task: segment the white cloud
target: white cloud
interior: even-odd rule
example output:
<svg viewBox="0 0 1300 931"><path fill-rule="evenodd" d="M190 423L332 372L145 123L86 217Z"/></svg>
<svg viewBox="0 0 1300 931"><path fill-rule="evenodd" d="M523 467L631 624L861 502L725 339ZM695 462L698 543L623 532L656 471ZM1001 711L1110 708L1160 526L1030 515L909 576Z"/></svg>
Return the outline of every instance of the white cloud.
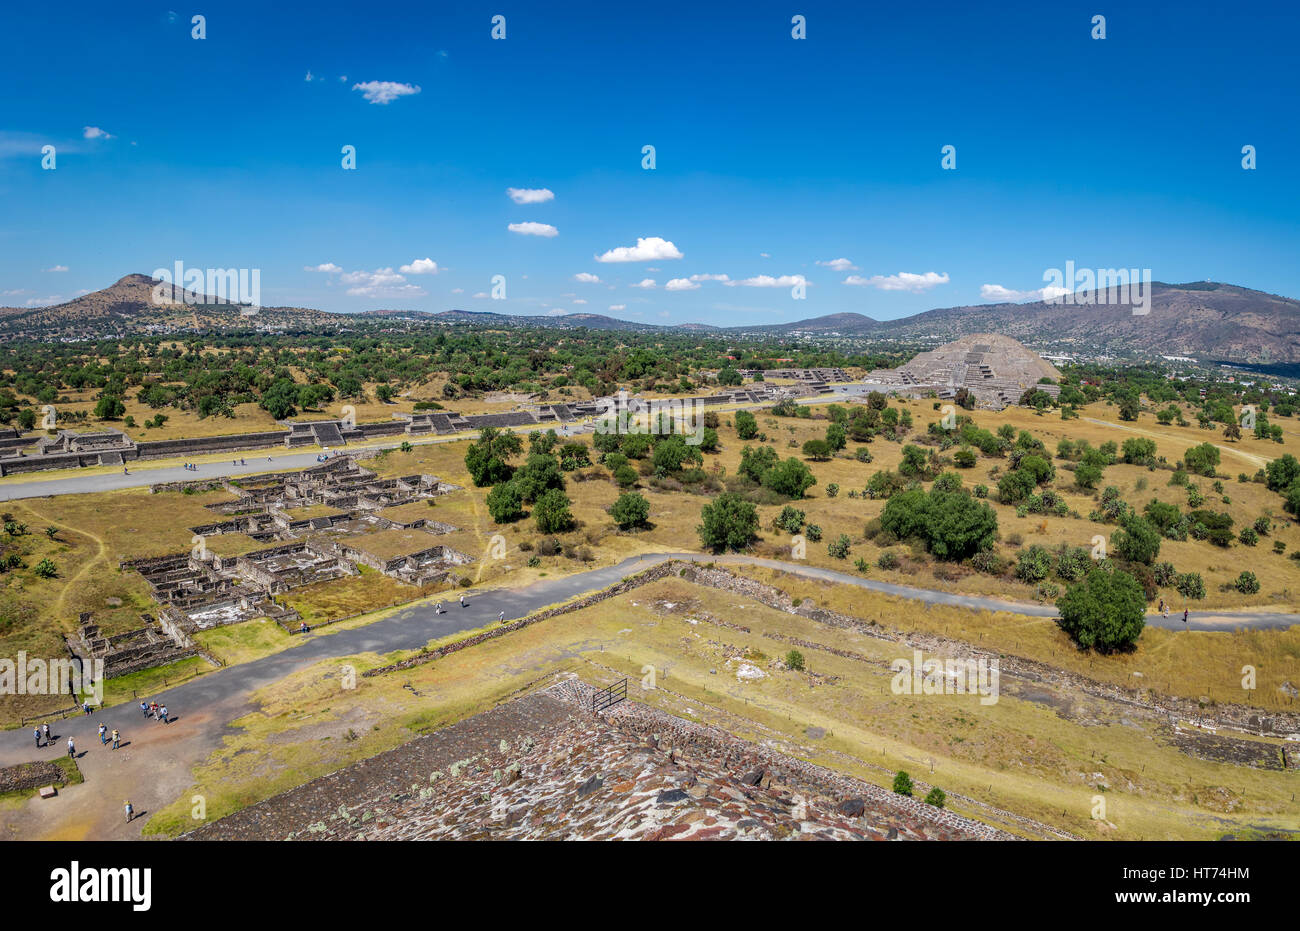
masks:
<svg viewBox="0 0 1300 931"><path fill-rule="evenodd" d="M437 274L439 270L436 262L427 257L415 260L409 264L400 266L399 271L404 274Z"/></svg>
<svg viewBox="0 0 1300 931"><path fill-rule="evenodd" d="M509 231L523 235L539 236L549 238L558 236L558 229L552 225L530 221L518 223L512 223L507 226Z"/></svg>
<svg viewBox="0 0 1300 931"><path fill-rule="evenodd" d="M914 293L921 293L938 285L948 283L949 277L946 273L942 274L931 272L921 274L902 272L888 277L878 275L867 278L855 275L848 276L843 283L858 286L869 286L888 291L908 291Z"/></svg>
<svg viewBox="0 0 1300 931"><path fill-rule="evenodd" d="M600 283L600 278L596 275L591 273L581 272L572 276L572 280L583 283Z"/></svg>
<svg viewBox="0 0 1300 931"><path fill-rule="evenodd" d="M333 263L323 263L316 266L304 266L304 271L318 272L332 274L340 273L344 270L339 266Z"/></svg>
<svg viewBox="0 0 1300 931"><path fill-rule="evenodd" d="M92 126L85 126L83 129L83 138L88 140L101 138L106 139L112 139L117 137L98 127Z"/></svg>
<svg viewBox="0 0 1300 931"><path fill-rule="evenodd" d="M633 288L650 289L656 288L656 282L654 279L646 278L641 281L641 282L629 285Z"/></svg>
<svg viewBox="0 0 1300 931"><path fill-rule="evenodd" d="M43 298L35 298L27 300L24 304L25 307L38 307L61 303L65 299L60 295L51 295Z"/></svg>
<svg viewBox="0 0 1300 931"><path fill-rule="evenodd" d="M488 299L489 295L485 292L478 292L472 295L472 299Z"/></svg>
<svg viewBox="0 0 1300 931"><path fill-rule="evenodd" d="M51 267L43 270L46 272L51 272L58 273L70 271L69 270L68 266L62 265L56 265Z"/></svg>
<svg viewBox="0 0 1300 931"><path fill-rule="evenodd" d="M673 243L658 237L638 237L636 246L617 247L595 257L597 261L605 263L622 262L645 262L669 259L680 259L684 257Z"/></svg>
<svg viewBox="0 0 1300 931"><path fill-rule="evenodd" d="M372 104L380 104L385 105L403 96L418 94L422 89L418 86L388 81L371 81L353 84L353 90L361 90L365 99Z"/></svg>
<svg viewBox="0 0 1300 931"><path fill-rule="evenodd" d="M576 305L585 305L589 302L587 300L580 298L575 298L572 302Z"/></svg>
<svg viewBox="0 0 1300 931"><path fill-rule="evenodd" d="M338 80L342 83L346 83L347 79L347 75L341 75Z"/></svg>
<svg viewBox="0 0 1300 931"><path fill-rule="evenodd" d="M766 258L770 258L770 253L765 252L761 252L759 257Z"/></svg>
<svg viewBox="0 0 1300 931"><path fill-rule="evenodd" d="M785 275L777 277L766 275L760 275L749 278L726 283L731 286L786 288L801 284L805 284L806 280L803 275Z"/></svg>
<svg viewBox="0 0 1300 931"><path fill-rule="evenodd" d="M694 282L712 281L727 282L731 280L727 274L723 273L721 274L698 274L690 276L690 280Z"/></svg>
<svg viewBox="0 0 1300 931"><path fill-rule="evenodd" d="M1022 291L1009 289L997 284L983 284L980 289L981 299L988 301L1001 302L1016 302L1030 300L1050 300L1070 293L1067 288L1047 287Z"/></svg>
<svg viewBox="0 0 1300 931"><path fill-rule="evenodd" d="M626 304L614 304L609 306L609 311L622 311L626 309Z"/></svg>
<svg viewBox="0 0 1300 931"><path fill-rule="evenodd" d="M701 285L685 278L676 278L668 281L665 286L665 289L671 291L692 290L699 289Z"/></svg>
<svg viewBox="0 0 1300 931"><path fill-rule="evenodd" d="M464 293L464 289L459 287L457 288L453 288L450 293L455 294L460 294Z"/></svg>
<svg viewBox="0 0 1300 931"><path fill-rule="evenodd" d="M509 187L506 192L511 199L517 204L533 204L542 203L553 200L555 196L553 192L547 188L535 189Z"/></svg>
<svg viewBox="0 0 1300 931"><path fill-rule="evenodd" d="M341 275L340 281L348 286L346 293L351 296L374 297L412 297L423 296L428 293L422 288L406 283L405 278L390 267L386 267L370 272L362 271L346 272Z"/></svg>
<svg viewBox="0 0 1300 931"><path fill-rule="evenodd" d="M853 265L851 261L846 258L839 258L827 261L817 261L816 265L827 267L837 272L841 272L853 270L857 270L857 266Z"/></svg>
<svg viewBox="0 0 1300 931"><path fill-rule="evenodd" d="M309 83L313 81L314 79L312 72L309 70L306 74L304 80Z"/></svg>

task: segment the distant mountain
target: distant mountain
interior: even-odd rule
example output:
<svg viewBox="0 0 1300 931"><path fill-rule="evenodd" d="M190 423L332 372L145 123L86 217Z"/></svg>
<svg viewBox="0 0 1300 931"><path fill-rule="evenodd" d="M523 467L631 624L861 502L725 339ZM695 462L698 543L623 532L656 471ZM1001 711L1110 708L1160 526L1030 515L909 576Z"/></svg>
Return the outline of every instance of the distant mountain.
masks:
<svg viewBox="0 0 1300 931"><path fill-rule="evenodd" d="M672 327L629 321L594 313L518 315L486 311L451 310L440 312L386 309L343 315L305 308L273 307L252 308L220 303L188 291L188 303L161 304L152 300L157 281L135 273L104 289L58 305L36 308L0 308L0 338L53 339L98 339L154 332L248 330L343 329L365 324L468 326L492 328L585 328L626 332L683 331L741 335L901 341L920 344L947 341L968 334L990 332L1005 334L1038 350L1091 355L1172 355L1255 363L1300 363L1300 301L1223 283L1152 284L1149 313L1135 316L1131 304L1087 306L1038 302L986 304L936 309L898 320L880 321L858 313L839 313L786 323L721 328L699 322Z"/></svg>
<svg viewBox="0 0 1300 931"><path fill-rule="evenodd" d="M993 331L1007 335L1040 349L1101 351L1121 357L1135 353L1190 356L1205 359L1268 363L1300 361L1300 301L1214 281L1178 285L1152 283L1149 312L1137 315L1130 304L1092 305L1042 303L978 305L938 309L892 322L890 335L900 338L948 339L971 333Z"/></svg>

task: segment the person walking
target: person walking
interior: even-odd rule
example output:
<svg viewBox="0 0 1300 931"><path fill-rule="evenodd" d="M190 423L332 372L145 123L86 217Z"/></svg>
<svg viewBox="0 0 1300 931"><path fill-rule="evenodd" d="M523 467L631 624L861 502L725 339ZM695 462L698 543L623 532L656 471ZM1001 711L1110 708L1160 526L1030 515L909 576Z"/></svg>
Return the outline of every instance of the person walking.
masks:
<svg viewBox="0 0 1300 931"><path fill-rule="evenodd" d="M117 750L120 745L120 732L115 728L112 732L112 749Z"/></svg>
<svg viewBox="0 0 1300 931"><path fill-rule="evenodd" d="M51 744L52 740L50 727L48 723L44 723L42 726L42 731L45 742L47 746Z"/></svg>
<svg viewBox="0 0 1300 931"><path fill-rule="evenodd" d="M147 718L149 715L149 708L147 703L141 700L140 704L140 708L143 716Z"/></svg>
<svg viewBox="0 0 1300 931"><path fill-rule="evenodd" d="M160 721L165 724L169 722L169 715L167 707L165 705L160 708Z"/></svg>
<svg viewBox="0 0 1300 931"><path fill-rule="evenodd" d="M42 733L40 727L35 727L33 731L37 750L43 748L42 737Z"/></svg>
<svg viewBox="0 0 1300 931"><path fill-rule="evenodd" d="M500 611L498 619L500 623L505 623L505 611Z"/></svg>
<svg viewBox="0 0 1300 931"><path fill-rule="evenodd" d="M124 807L126 819L126 823L130 823L132 821L134 813L133 807L130 801L126 800L124 803Z"/></svg>
<svg viewBox="0 0 1300 931"><path fill-rule="evenodd" d="M73 738L70 736L67 742L67 753L70 759L76 759L76 751Z"/></svg>
<svg viewBox="0 0 1300 931"><path fill-rule="evenodd" d="M108 740L107 727L102 721L98 727L98 734L102 745L106 744Z"/></svg>
<svg viewBox="0 0 1300 931"><path fill-rule="evenodd" d="M459 598L461 607L465 608L467 603L465 594L461 593Z"/></svg>
<svg viewBox="0 0 1300 931"><path fill-rule="evenodd" d="M1188 622L1189 612L1185 607L1183 620L1186 628Z"/></svg>
<svg viewBox="0 0 1300 931"><path fill-rule="evenodd" d="M435 606L435 614L439 615L443 612L443 608L442 603L438 602Z"/></svg>

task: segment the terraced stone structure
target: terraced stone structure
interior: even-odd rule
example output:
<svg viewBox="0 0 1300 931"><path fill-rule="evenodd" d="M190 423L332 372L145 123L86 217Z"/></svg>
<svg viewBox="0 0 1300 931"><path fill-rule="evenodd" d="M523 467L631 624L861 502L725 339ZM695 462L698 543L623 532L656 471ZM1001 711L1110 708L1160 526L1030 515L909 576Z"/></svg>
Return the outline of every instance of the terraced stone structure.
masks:
<svg viewBox="0 0 1300 931"><path fill-rule="evenodd" d="M184 633L268 616L290 629L298 614L275 600L276 595L303 586L358 574L358 565L366 565L416 587L451 579L454 568L472 562L472 558L434 539L459 528L430 518L428 505L432 499L461 488L428 474L383 479L350 456L334 458L301 470L221 480L221 485L237 498L205 506L225 519L190 527L194 542L190 552L123 562L121 566L139 571L148 581L164 621Z"/></svg>
<svg viewBox="0 0 1300 931"><path fill-rule="evenodd" d="M921 353L898 369L877 369L868 374L865 381L903 396L922 397L932 393L943 399L953 399L962 387L973 395L979 407L998 409L1017 404L1027 390L1037 387L1055 398L1059 396L1061 372L1036 353L1016 340L1000 334L985 333L966 336L933 350ZM1042 378L1053 379L1053 384L1039 383Z"/></svg>
<svg viewBox="0 0 1300 931"><path fill-rule="evenodd" d="M186 835L186 839L396 840L401 839L706 839L861 840L1008 839L1006 832L700 724L629 699L596 715L591 709L592 686L569 678L225 817Z"/></svg>

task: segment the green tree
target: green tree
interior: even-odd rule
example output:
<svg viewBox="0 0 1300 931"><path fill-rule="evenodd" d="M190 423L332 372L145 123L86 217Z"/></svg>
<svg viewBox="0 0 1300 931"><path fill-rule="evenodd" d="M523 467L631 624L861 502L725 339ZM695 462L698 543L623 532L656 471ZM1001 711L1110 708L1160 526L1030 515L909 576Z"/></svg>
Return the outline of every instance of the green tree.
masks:
<svg viewBox="0 0 1300 931"><path fill-rule="evenodd" d="M946 795L943 790L937 787L932 787L924 799L925 803L941 809L945 807L946 801Z"/></svg>
<svg viewBox="0 0 1300 931"><path fill-rule="evenodd" d="M1106 653L1130 648L1137 640L1145 626L1146 598L1142 587L1132 575L1124 571L1095 568L1080 582L1072 585L1056 603L1060 616L1057 623L1080 647Z"/></svg>
<svg viewBox="0 0 1300 931"><path fill-rule="evenodd" d="M816 483L816 479L806 464L795 458L790 457L767 470L762 476L762 484L780 494L790 498L799 499L803 497L807 489Z"/></svg>
<svg viewBox="0 0 1300 931"><path fill-rule="evenodd" d="M1133 562L1151 565L1159 554L1161 542L1161 533L1151 522L1134 514L1129 514L1121 521L1121 528L1112 533L1111 542L1112 549L1120 558Z"/></svg>
<svg viewBox="0 0 1300 931"><path fill-rule="evenodd" d="M757 436L758 432L758 425L755 416L750 412L744 410L735 412L734 419L734 424L739 438L743 440L751 439Z"/></svg>
<svg viewBox="0 0 1300 931"><path fill-rule="evenodd" d="M486 505L493 520L497 523L510 523L518 520L525 516L522 494L517 484L511 480L494 485L486 497Z"/></svg>
<svg viewBox="0 0 1300 931"><path fill-rule="evenodd" d="M893 792L901 795L910 797L913 792L913 783L908 773L904 771L899 771L895 776L893 782Z"/></svg>
<svg viewBox="0 0 1300 931"><path fill-rule="evenodd" d="M755 505L733 492L724 492L711 503L704 505L701 512L701 523L697 529L703 545L716 551L727 549L740 550L748 546L757 536L759 520Z"/></svg>
<svg viewBox="0 0 1300 931"><path fill-rule="evenodd" d="M533 516L538 533L551 534L567 531L574 525L570 507L570 501L563 491L553 487L539 497L533 507Z"/></svg>
<svg viewBox="0 0 1300 931"><path fill-rule="evenodd" d="M495 485L508 480L514 472L507 460L522 451L522 440L517 434L488 426L482 429L478 440L466 451L465 464L475 485L481 487Z"/></svg>
<svg viewBox="0 0 1300 931"><path fill-rule="evenodd" d="M610 513L617 526L623 529L644 525L648 519L650 507L648 501L640 494L636 492L625 492L618 497L610 509Z"/></svg>

